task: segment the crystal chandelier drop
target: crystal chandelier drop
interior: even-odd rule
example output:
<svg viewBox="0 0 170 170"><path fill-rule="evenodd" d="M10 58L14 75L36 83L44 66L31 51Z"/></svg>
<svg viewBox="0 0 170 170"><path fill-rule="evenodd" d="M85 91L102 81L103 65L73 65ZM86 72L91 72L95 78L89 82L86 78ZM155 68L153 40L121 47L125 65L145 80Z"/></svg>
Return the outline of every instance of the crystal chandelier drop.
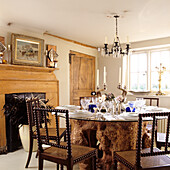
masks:
<svg viewBox="0 0 170 170"><path fill-rule="evenodd" d="M121 57L121 55L128 55L129 53L130 43L129 45L129 40L127 40L125 51L124 49L123 51L120 43L120 40L118 36L118 32L117 21L119 17L119 15L115 15L114 17L116 20L116 34L114 39L114 43L112 45L110 49L109 46L107 42L107 38L105 36L105 41L104 46L101 51L102 56L111 56L111 55L116 58L119 57Z"/></svg>

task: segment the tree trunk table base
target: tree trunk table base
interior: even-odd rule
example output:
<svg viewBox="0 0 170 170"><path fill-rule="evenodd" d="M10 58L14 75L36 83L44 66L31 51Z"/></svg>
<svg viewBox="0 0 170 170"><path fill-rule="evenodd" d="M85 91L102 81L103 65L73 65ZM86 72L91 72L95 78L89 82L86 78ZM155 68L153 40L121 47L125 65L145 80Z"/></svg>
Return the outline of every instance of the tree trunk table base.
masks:
<svg viewBox="0 0 170 170"><path fill-rule="evenodd" d="M99 122L95 121L77 120L71 119L72 131L71 135L72 139L72 143L75 144L87 146L94 147L98 146L99 150L98 166L102 169L104 169L109 170L110 168L113 164L114 155L114 151L132 150L136 149L136 142L137 136L138 122ZM146 126L147 122L146 122L144 123L143 124L143 137L144 143L143 147L145 148L150 147L150 139L146 132ZM80 169L83 170L88 169L86 170L92 169L89 160L87 160L79 164ZM125 169L122 167L118 168L121 169Z"/></svg>

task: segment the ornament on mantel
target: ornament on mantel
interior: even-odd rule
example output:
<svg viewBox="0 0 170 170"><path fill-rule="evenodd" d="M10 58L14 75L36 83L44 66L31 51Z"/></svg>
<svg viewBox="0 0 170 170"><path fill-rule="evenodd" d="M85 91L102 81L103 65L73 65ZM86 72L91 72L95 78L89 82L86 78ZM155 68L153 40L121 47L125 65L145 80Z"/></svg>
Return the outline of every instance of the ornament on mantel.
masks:
<svg viewBox="0 0 170 170"><path fill-rule="evenodd" d="M4 60L4 53L6 50L7 49L4 44L5 40L5 38L0 36L0 64L5 63L3 62L7 60Z"/></svg>
<svg viewBox="0 0 170 170"><path fill-rule="evenodd" d="M58 55L56 52L56 46L52 45L47 45L46 56L46 67L55 68L57 68L57 64L58 60L57 61Z"/></svg>

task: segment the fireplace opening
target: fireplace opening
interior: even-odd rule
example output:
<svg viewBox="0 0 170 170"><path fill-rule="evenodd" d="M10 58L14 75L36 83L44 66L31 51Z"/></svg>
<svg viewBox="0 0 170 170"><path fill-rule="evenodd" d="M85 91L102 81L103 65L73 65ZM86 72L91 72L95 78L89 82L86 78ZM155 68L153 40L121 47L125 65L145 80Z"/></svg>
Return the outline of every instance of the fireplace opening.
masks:
<svg viewBox="0 0 170 170"><path fill-rule="evenodd" d="M13 116L12 115L12 111L11 111L7 109L3 112L5 113L6 125L6 130L7 148L7 152L12 152L21 148L22 146L19 134L19 130L18 125L17 125L13 122L15 121ZM46 94L44 93L14 93L10 94L5 94L5 104L6 106L15 107L15 103L13 102L16 101L15 98L20 99L23 101L26 101L27 98L32 98L37 97L41 99L45 99L46 98ZM25 102L22 102L22 104L24 103L21 110L19 111L23 110L24 113L22 114L27 114L26 111L26 106ZM23 120L26 122L27 122L27 120Z"/></svg>

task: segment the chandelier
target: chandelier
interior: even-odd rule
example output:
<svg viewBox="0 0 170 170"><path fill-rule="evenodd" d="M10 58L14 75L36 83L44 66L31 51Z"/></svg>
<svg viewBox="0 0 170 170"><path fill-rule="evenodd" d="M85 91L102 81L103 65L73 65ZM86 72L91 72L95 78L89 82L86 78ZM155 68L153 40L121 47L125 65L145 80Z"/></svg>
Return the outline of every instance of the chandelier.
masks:
<svg viewBox="0 0 170 170"><path fill-rule="evenodd" d="M121 57L121 55L128 55L129 53L130 43L129 45L129 40L127 40L125 51L124 49L123 51L120 43L120 40L118 36L118 32L117 21L119 17L119 15L115 15L114 17L116 20L116 34L114 39L114 43L112 45L110 49L109 46L107 42L107 37L105 37L105 40L104 47L103 47L101 52L102 56L109 56L111 55L116 58L119 57Z"/></svg>

